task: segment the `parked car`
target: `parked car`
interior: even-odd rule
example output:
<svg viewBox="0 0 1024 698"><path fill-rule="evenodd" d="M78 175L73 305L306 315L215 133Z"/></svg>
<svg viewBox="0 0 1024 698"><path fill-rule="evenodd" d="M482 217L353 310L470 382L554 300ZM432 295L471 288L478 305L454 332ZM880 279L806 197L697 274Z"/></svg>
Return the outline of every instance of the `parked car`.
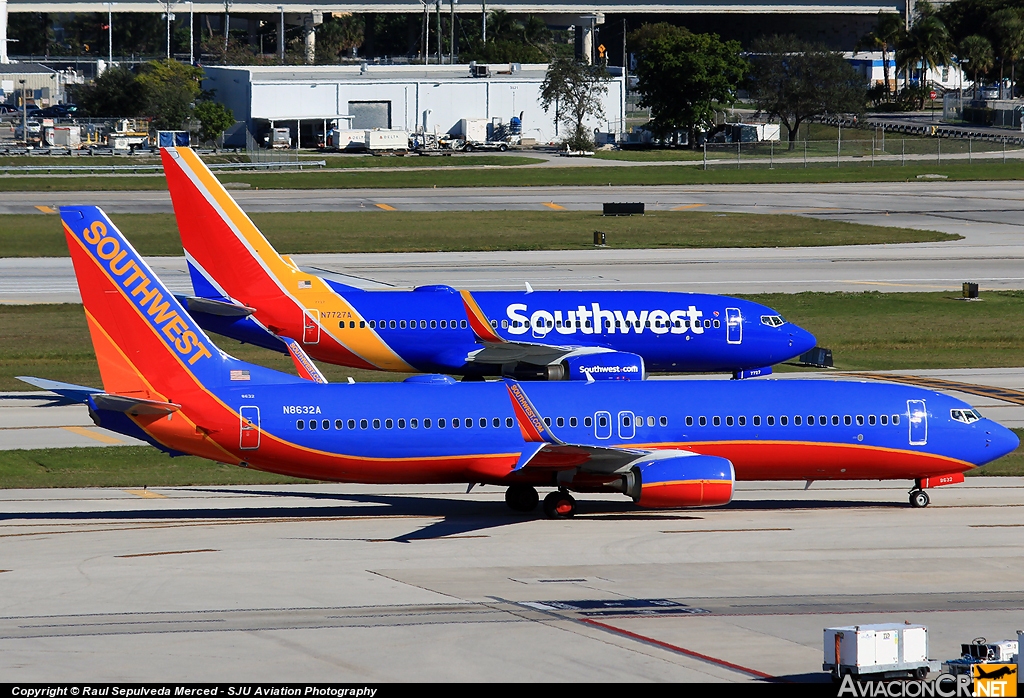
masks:
<svg viewBox="0 0 1024 698"><path fill-rule="evenodd" d="M58 104L42 109L33 115L40 118L70 118L74 116L77 110L77 105L70 105Z"/></svg>

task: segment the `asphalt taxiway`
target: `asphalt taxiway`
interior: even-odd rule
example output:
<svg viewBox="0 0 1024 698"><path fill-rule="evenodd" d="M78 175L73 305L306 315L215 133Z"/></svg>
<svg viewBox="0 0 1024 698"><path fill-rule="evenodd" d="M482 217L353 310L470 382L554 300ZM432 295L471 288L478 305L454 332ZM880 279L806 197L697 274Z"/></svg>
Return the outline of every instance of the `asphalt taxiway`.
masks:
<svg viewBox="0 0 1024 698"><path fill-rule="evenodd" d="M909 509L903 484L769 484L743 484L732 504L719 510L645 511L617 498L584 495L574 520L554 521L508 513L499 488L346 485L166 488L137 492L109 489L0 491L0 537L4 551L0 576L0 673L6 681L702 681L822 681L822 627L859 623L908 621L928 625L931 657L951 660L972 637L1004 638L1024 626L1024 601L1019 592L1024 546L1019 520L1024 501L1024 478L971 478L967 483L935 490L928 509Z"/></svg>

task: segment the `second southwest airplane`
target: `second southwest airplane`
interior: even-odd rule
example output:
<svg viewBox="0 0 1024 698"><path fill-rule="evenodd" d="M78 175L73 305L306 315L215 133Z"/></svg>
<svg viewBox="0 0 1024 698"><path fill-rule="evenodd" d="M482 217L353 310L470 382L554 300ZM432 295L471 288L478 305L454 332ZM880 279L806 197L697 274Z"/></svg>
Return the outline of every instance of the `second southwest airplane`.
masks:
<svg viewBox="0 0 1024 698"><path fill-rule="evenodd" d="M370 483L484 483L507 486L506 501L514 510L531 511L538 503L537 485L556 488L545 499L545 512L552 517L572 516L576 505L569 491L625 493L642 507L674 507L725 504L731 499L735 480L912 479L911 505L926 506L926 488L963 481L963 472L1005 455L1019 446L1016 435L955 398L910 386L823 380L564 382L520 383L514 380L458 383L446 376L415 376L402 383L320 384L240 361L218 349L104 214L96 207L67 207L61 216L102 378L103 390L29 380L88 403L93 420L100 426L150 442L165 451L312 479Z"/></svg>
<svg viewBox="0 0 1024 698"><path fill-rule="evenodd" d="M647 372L705 372L716 371L770 373L766 368L797 356L814 347L814 337L764 305L716 295L634 291L459 292L449 286L428 286L409 291L365 291L305 272L275 250L200 159L188 148L169 148L162 151L165 172L196 296L184 300L198 324L215 333L284 352L294 340L314 359L350 367L405 372L445 373L474 377L502 375L536 379L642 379Z"/></svg>

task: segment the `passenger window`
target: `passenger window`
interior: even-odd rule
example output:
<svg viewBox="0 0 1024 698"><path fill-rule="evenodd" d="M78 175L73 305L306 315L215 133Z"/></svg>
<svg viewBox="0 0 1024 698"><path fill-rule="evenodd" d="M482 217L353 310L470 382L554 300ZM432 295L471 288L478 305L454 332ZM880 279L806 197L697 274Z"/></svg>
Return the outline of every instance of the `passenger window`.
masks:
<svg viewBox="0 0 1024 698"><path fill-rule="evenodd" d="M369 326L371 329L375 329L376 327L376 321L370 320L369 322Z"/></svg>
<svg viewBox="0 0 1024 698"><path fill-rule="evenodd" d="M437 321L435 320L431 320L430 323L430 329L437 329L438 325Z"/></svg>
<svg viewBox="0 0 1024 698"><path fill-rule="evenodd" d="M720 322L717 318L713 321L713 325L716 329L720 327Z"/></svg>
<svg viewBox="0 0 1024 698"><path fill-rule="evenodd" d="M721 425L721 420L719 416L714 416L713 419L713 425L717 427Z"/></svg>
<svg viewBox="0 0 1024 698"><path fill-rule="evenodd" d="M730 427L734 425L734 420L732 416L727 416L726 419L726 425Z"/></svg>
<svg viewBox="0 0 1024 698"><path fill-rule="evenodd" d="M309 420L309 428L310 430L314 430L317 428L317 424L316 420Z"/></svg>
<svg viewBox="0 0 1024 698"><path fill-rule="evenodd" d="M460 422L459 418L453 418L451 421L452 428L457 428L460 426ZM439 420L439 425L441 424L440 423L444 420Z"/></svg>
<svg viewBox="0 0 1024 698"><path fill-rule="evenodd" d="M574 428L578 426L578 421L576 417L571 417L569 421L569 423L570 427Z"/></svg>
<svg viewBox="0 0 1024 698"><path fill-rule="evenodd" d="M564 419L563 417L559 417L556 419L556 423L558 427L563 427L564 425Z"/></svg>
<svg viewBox="0 0 1024 698"><path fill-rule="evenodd" d="M746 420L745 416L740 416L737 418L738 426L742 426L741 427L746 425Z"/></svg>
<svg viewBox="0 0 1024 698"><path fill-rule="evenodd" d="M707 425L707 420L706 416L700 416L699 419L699 426L703 427Z"/></svg>
<svg viewBox="0 0 1024 698"><path fill-rule="evenodd" d="M419 324L420 329L426 329L427 325L427 324L426 320L421 320L420 319Z"/></svg>
<svg viewBox="0 0 1024 698"><path fill-rule="evenodd" d="M711 326L711 321L709 320L705 320L704 323L704 327L706 328L710 328Z"/></svg>
<svg viewBox="0 0 1024 698"><path fill-rule="evenodd" d="M402 329L406 329L406 322L405 320L401 320L399 324L400 328Z"/></svg>
<svg viewBox="0 0 1024 698"><path fill-rule="evenodd" d="M305 421L303 420L297 420L296 423L296 428L299 430L303 430L305 427Z"/></svg>
<svg viewBox="0 0 1024 698"><path fill-rule="evenodd" d="M622 425L628 427L631 425L631 420L630 416L626 415L622 415Z"/></svg>
<svg viewBox="0 0 1024 698"><path fill-rule="evenodd" d="M832 418L832 425L834 426L838 426L840 422L840 419L838 415L833 415Z"/></svg>
<svg viewBox="0 0 1024 698"><path fill-rule="evenodd" d="M807 417L807 425L812 426L815 424L815 418L812 414Z"/></svg>
<svg viewBox="0 0 1024 698"><path fill-rule="evenodd" d="M868 423L870 426L874 426L876 422L876 418L875 415L869 415L868 418Z"/></svg>
<svg viewBox="0 0 1024 698"><path fill-rule="evenodd" d="M397 423L399 429L404 429L406 426L406 420L404 419L399 419Z"/></svg>
<svg viewBox="0 0 1024 698"><path fill-rule="evenodd" d="M693 426L693 417L688 415L685 419L685 424L688 428Z"/></svg>
<svg viewBox="0 0 1024 698"><path fill-rule="evenodd" d="M788 424L788 416L784 415L783 415L779 417L780 426L787 426Z"/></svg>
<svg viewBox="0 0 1024 698"><path fill-rule="evenodd" d="M852 425L852 417L849 415L845 415L844 418L844 423L847 427L848 426Z"/></svg>
<svg viewBox="0 0 1024 698"><path fill-rule="evenodd" d="M858 426L863 426L865 422L864 417L863 415L857 415L856 418L856 422Z"/></svg>
<svg viewBox="0 0 1024 698"><path fill-rule="evenodd" d="M366 322L361 320L359 323L359 326L361 329L366 327Z"/></svg>
<svg viewBox="0 0 1024 698"><path fill-rule="evenodd" d="M324 419L321 424L322 428L325 430L329 430L331 425L330 420Z"/></svg>
<svg viewBox="0 0 1024 698"><path fill-rule="evenodd" d="M390 419L386 419L385 423L385 427L388 429L392 429L394 427L394 423L393 419L388 418Z"/></svg>
<svg viewBox="0 0 1024 698"><path fill-rule="evenodd" d="M588 428L592 426L592 418L588 416L584 418L584 426Z"/></svg>
<svg viewBox="0 0 1024 698"><path fill-rule="evenodd" d="M599 424L602 428L603 427L607 426L607 419L603 416L599 418Z"/></svg>
<svg viewBox="0 0 1024 698"><path fill-rule="evenodd" d="M659 425L663 427L667 427L668 425L668 418L665 416L661 416L659 419Z"/></svg>
<svg viewBox="0 0 1024 698"><path fill-rule="evenodd" d="M766 417L767 425L768 426L774 426L775 424L775 417L770 415Z"/></svg>
<svg viewBox="0 0 1024 698"><path fill-rule="evenodd" d="M888 423L888 416L884 414L880 416L880 421L881 425L886 426Z"/></svg>
<svg viewBox="0 0 1024 698"><path fill-rule="evenodd" d="M396 329L397 325L397 324L395 320L391 320L389 323L389 328L392 329Z"/></svg>
<svg viewBox="0 0 1024 698"><path fill-rule="evenodd" d="M355 321L349 321L349 328L355 328Z"/></svg>
<svg viewBox="0 0 1024 698"><path fill-rule="evenodd" d="M440 418L437 420L437 424L438 428L445 428L446 424L446 420L444 418Z"/></svg>
<svg viewBox="0 0 1024 698"><path fill-rule="evenodd" d="M410 428L414 429L418 428L419 424L418 425L418 420L419 419L413 418L409 420L409 422Z"/></svg>
<svg viewBox="0 0 1024 698"><path fill-rule="evenodd" d="M367 429L368 427L368 420L364 419L360 419L360 428L363 429Z"/></svg>
<svg viewBox="0 0 1024 698"><path fill-rule="evenodd" d="M492 419L492 425L495 429L500 427L500 418L496 417Z"/></svg>
<svg viewBox="0 0 1024 698"><path fill-rule="evenodd" d="M801 416L795 414L794 419L794 425L797 426L801 426L802 424L802 420Z"/></svg>
<svg viewBox="0 0 1024 698"><path fill-rule="evenodd" d="M900 421L900 419L899 415L894 414L893 416L892 414L892 424L895 425L899 425Z"/></svg>
<svg viewBox="0 0 1024 698"><path fill-rule="evenodd" d="M427 429L431 428L432 424L431 419L426 417L423 421L423 426L426 430Z"/></svg>
<svg viewBox="0 0 1024 698"><path fill-rule="evenodd" d="M338 430L342 430L344 426L344 421L340 419L336 419L338 420L335 420L335 429Z"/></svg>
<svg viewBox="0 0 1024 698"><path fill-rule="evenodd" d="M354 430L356 426L356 421L353 419L349 419L347 425L349 430Z"/></svg>
<svg viewBox="0 0 1024 698"><path fill-rule="evenodd" d="M509 326L508 320L502 320L501 325L502 329L507 329Z"/></svg>
<svg viewBox="0 0 1024 698"><path fill-rule="evenodd" d="M442 329L446 329L447 327L447 321L445 320L441 320L440 323L440 328Z"/></svg>
<svg viewBox="0 0 1024 698"><path fill-rule="evenodd" d="M485 418L479 418L479 427L482 428L486 428L487 424L487 419Z"/></svg>
<svg viewBox="0 0 1024 698"><path fill-rule="evenodd" d="M647 419L647 426L650 427L654 427L656 422L656 420L654 416L648 416Z"/></svg>
<svg viewBox="0 0 1024 698"><path fill-rule="evenodd" d="M824 415L820 415L819 418L818 424L821 426L826 426L828 423L827 417Z"/></svg>
<svg viewBox="0 0 1024 698"><path fill-rule="evenodd" d="M381 420L379 419L374 419L373 422L373 428L376 429L380 429L381 427Z"/></svg>
<svg viewBox="0 0 1024 698"><path fill-rule="evenodd" d="M467 428L471 428L473 425L473 419L471 418L465 418L464 421L464 426Z"/></svg>
<svg viewBox="0 0 1024 698"><path fill-rule="evenodd" d="M543 420L546 426L550 427L551 425L551 420L549 417L545 417Z"/></svg>
<svg viewBox="0 0 1024 698"><path fill-rule="evenodd" d="M466 329L468 326L467 320L461 320L459 325L461 329Z"/></svg>
<svg viewBox="0 0 1024 698"><path fill-rule="evenodd" d="M514 426L514 421L512 417L506 417L505 423L506 427L510 428Z"/></svg>
<svg viewBox="0 0 1024 698"><path fill-rule="evenodd" d="M753 426L757 427L761 426L761 417L757 415L756 415L752 417L752 422Z"/></svg>

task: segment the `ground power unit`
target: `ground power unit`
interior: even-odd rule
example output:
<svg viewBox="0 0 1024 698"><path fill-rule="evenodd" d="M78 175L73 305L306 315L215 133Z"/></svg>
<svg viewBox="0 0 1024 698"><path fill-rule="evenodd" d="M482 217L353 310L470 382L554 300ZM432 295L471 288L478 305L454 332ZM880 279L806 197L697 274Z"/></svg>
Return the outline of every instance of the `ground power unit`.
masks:
<svg viewBox="0 0 1024 698"><path fill-rule="evenodd" d="M904 623L900 624L875 624L828 628L824 630L824 656L823 669L830 672L835 681L840 681L844 675L863 676L882 678L912 677L923 678L931 671L939 671L940 662L928 659L928 631L926 626Z"/></svg>

